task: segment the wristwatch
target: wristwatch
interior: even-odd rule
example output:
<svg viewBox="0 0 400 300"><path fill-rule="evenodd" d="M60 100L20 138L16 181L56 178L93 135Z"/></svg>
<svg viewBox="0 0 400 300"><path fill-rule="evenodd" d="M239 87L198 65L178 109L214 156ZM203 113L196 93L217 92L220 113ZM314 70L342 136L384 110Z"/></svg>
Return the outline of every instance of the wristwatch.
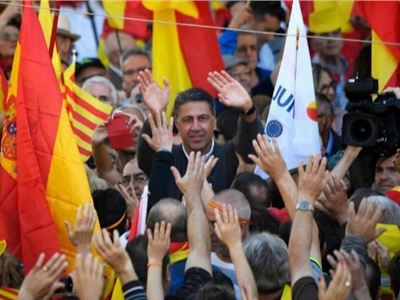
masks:
<svg viewBox="0 0 400 300"><path fill-rule="evenodd" d="M314 212L314 208L312 204L307 201L300 201L296 206L296 210L307 211L309 211Z"/></svg>
<svg viewBox="0 0 400 300"><path fill-rule="evenodd" d="M254 104L253 104L249 110L245 112L246 111L241 111L241 114L244 116L249 116L253 114L256 110L256 108Z"/></svg>

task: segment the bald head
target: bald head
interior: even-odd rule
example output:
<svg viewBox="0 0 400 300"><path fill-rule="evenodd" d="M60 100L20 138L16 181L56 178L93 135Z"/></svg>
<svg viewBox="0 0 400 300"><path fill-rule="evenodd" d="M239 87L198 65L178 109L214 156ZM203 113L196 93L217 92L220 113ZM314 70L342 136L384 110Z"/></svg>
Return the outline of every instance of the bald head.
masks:
<svg viewBox="0 0 400 300"><path fill-rule="evenodd" d="M249 203L247 199L242 192L232 189L227 189L217 194L213 199L214 202L222 206L225 205L230 205L235 209L238 211L238 215L240 219L246 220L250 220L251 212L250 204Z"/></svg>
<svg viewBox="0 0 400 300"><path fill-rule="evenodd" d="M159 222L164 221L171 224L171 240L177 242L186 241L187 237L187 222L186 209L182 203L172 198L165 198L156 203L151 209L148 215L147 222L147 227L153 230L156 223Z"/></svg>
<svg viewBox="0 0 400 300"><path fill-rule="evenodd" d="M111 32L106 38L105 46L106 48L106 53L108 58L112 64L119 67L120 65L120 57L122 54L124 52L130 49L135 48L135 41L133 37L127 33L123 32L118 32L118 38L116 33L115 32ZM119 39L121 45L121 49L119 49L118 40ZM120 50L122 50L121 54Z"/></svg>

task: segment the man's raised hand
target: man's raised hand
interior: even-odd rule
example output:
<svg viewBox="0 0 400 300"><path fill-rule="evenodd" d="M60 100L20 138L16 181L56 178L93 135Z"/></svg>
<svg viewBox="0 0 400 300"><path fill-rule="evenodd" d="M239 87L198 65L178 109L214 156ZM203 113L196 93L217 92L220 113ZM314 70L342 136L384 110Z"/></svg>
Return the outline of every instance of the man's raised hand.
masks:
<svg viewBox="0 0 400 300"><path fill-rule="evenodd" d="M250 96L241 84L229 75L227 72L223 71L219 72L215 71L209 73L207 80L218 92L219 101L228 107L237 108L244 112L248 112L253 104Z"/></svg>
<svg viewBox="0 0 400 300"><path fill-rule="evenodd" d="M169 102L170 88L168 79L163 78L164 85L163 89L155 82L150 72L147 68L145 71L141 71L138 76L139 86L140 91L143 97L144 102L149 109L152 114L159 113L165 110Z"/></svg>
<svg viewBox="0 0 400 300"><path fill-rule="evenodd" d="M171 151L173 144L173 117L170 118L169 125L167 123L166 116L165 112L159 113L161 112L153 112L148 116L149 123L152 133L152 137L146 134L141 135L153 150L157 152L162 150Z"/></svg>

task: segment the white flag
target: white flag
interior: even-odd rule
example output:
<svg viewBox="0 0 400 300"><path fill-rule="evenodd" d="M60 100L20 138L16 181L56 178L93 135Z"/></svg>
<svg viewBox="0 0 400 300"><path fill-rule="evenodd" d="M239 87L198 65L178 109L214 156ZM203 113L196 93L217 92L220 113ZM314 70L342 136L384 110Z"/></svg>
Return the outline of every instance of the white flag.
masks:
<svg viewBox="0 0 400 300"><path fill-rule="evenodd" d="M311 63L305 28L298 0L294 0L284 50L283 56L279 73L275 87L267 122L264 130L267 137L276 139L288 169L296 168L299 161L306 162L310 155L320 154L320 140L318 128L316 106ZM255 173L264 178L269 176L257 167Z"/></svg>

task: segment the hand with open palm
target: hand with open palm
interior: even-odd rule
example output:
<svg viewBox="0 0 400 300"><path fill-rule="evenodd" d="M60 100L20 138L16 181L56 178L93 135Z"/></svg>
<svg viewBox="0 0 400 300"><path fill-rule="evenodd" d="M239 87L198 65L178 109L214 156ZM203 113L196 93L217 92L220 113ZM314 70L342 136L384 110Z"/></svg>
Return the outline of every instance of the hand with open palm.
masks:
<svg viewBox="0 0 400 300"><path fill-rule="evenodd" d="M241 84L229 75L227 72L223 71L219 72L215 71L214 72L210 72L207 81L218 91L218 95L220 102L229 107L237 108L244 112L248 112L252 106L252 101L250 96Z"/></svg>

